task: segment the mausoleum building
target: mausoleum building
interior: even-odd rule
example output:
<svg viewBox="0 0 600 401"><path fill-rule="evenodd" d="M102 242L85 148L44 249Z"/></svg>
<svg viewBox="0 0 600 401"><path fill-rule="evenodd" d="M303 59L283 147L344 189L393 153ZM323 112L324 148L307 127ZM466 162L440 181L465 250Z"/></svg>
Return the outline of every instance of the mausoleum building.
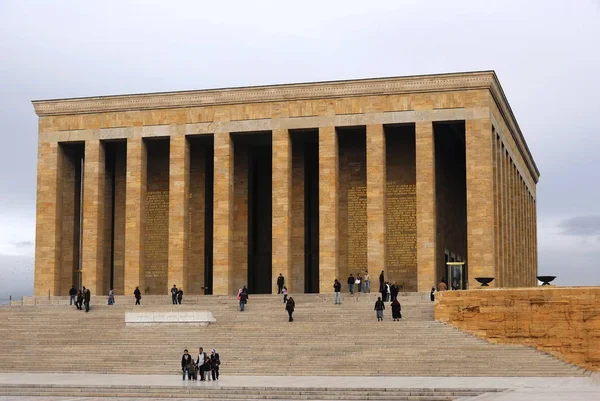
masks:
<svg viewBox="0 0 600 401"><path fill-rule="evenodd" d="M160 93L33 101L39 124L35 273L35 295L67 295L72 285L89 287L93 294L105 294L113 287L116 294L131 294L137 285L145 294L166 294L174 283L188 294L233 294L245 284L251 293L269 293L276 289L276 278L281 272L291 293L333 292L333 281L369 271L372 289L377 292L379 272L408 291L428 291L441 280L458 280L461 288L478 286L475 277L495 277L492 286L510 287L533 286L537 284L536 187L540 174L494 71ZM449 271L447 262L465 262L461 269Z"/></svg>

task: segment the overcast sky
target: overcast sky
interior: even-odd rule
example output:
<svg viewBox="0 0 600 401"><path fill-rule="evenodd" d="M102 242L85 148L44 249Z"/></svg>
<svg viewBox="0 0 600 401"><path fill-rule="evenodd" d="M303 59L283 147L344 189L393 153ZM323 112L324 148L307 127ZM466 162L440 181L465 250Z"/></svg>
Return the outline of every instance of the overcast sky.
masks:
<svg viewBox="0 0 600 401"><path fill-rule="evenodd" d="M0 0L0 285L0 299L11 293L18 296L32 292L35 222L37 119L30 100L42 99L267 84L437 73L495 69L542 175L538 187L539 273L558 275L560 285L600 285L600 2L592 0L552 1L353 1L161 1L52 1Z"/></svg>

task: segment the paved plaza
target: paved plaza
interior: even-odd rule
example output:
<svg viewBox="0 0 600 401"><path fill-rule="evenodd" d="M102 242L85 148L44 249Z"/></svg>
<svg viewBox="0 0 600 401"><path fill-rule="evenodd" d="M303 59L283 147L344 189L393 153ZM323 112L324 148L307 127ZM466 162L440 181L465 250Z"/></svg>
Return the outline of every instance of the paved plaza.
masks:
<svg viewBox="0 0 600 401"><path fill-rule="evenodd" d="M556 377L552 378L528 377L376 377L270 376L224 376L218 381L199 382L195 381L182 381L179 375L124 375L102 374L82 374L0 373L0 388L7 385L26 385L37 386L41 385L90 387L99 386L129 386L170 387L170 400L187 398L172 398L179 388L197 387L199 390L204 387L275 388L279 387L292 388L314 388L399 389L499 389L503 391L486 393L475 397L458 398L462 401L470 400L519 401L600 401L600 374L596 373L586 377ZM92 398L84 397L41 397L19 396L0 396L0 401L23 401L27 400L44 401L61 401L88 400ZM118 399L137 400L142 398L123 398L107 397L102 400L114 400Z"/></svg>

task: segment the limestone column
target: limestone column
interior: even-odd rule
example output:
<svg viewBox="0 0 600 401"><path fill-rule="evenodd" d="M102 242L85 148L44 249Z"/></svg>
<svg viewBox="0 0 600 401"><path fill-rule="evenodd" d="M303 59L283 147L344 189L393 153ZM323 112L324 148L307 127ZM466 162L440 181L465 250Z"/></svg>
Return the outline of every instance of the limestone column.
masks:
<svg viewBox="0 0 600 401"><path fill-rule="evenodd" d="M105 183L105 157L103 145L98 139L85 141L84 174L83 187L82 256L82 285L89 289L93 295L106 295L108 291L108 283L105 284L104 271L104 207L105 195L104 191Z"/></svg>
<svg viewBox="0 0 600 401"><path fill-rule="evenodd" d="M62 203L62 190L61 181L63 161L63 153L58 143L39 142L38 149L37 182L36 215L36 229L34 283L34 295L38 296L49 295L60 295L60 272Z"/></svg>
<svg viewBox="0 0 600 401"><path fill-rule="evenodd" d="M233 229L233 195L234 153L233 142L228 132L216 132L214 136L214 185L213 208L213 295L228 295L232 293L234 287L231 285L233 269L232 239Z"/></svg>
<svg viewBox="0 0 600 401"><path fill-rule="evenodd" d="M169 189L169 232L168 255L168 285L169 289L174 284L183 289L184 293L188 293L188 281L189 273L188 269L189 233L189 176L190 154L188 142L186 136L171 136L170 141L170 161L169 170L170 174Z"/></svg>
<svg viewBox="0 0 600 401"><path fill-rule="evenodd" d="M286 128L272 131L272 284L275 293L277 289L276 284L280 272L285 278L285 284L289 292L294 291L293 284L293 278L291 277L292 257L291 241L292 236L292 147L290 135Z"/></svg>
<svg viewBox="0 0 600 401"><path fill-rule="evenodd" d="M417 122L415 129L416 153L416 214L417 236L417 288L419 292L426 292L436 285L436 260L437 254L436 233L437 229L436 218L436 193L435 188L436 184L435 169L435 147L433 127L432 122Z"/></svg>
<svg viewBox="0 0 600 401"><path fill-rule="evenodd" d="M494 234L493 170L492 163L492 129L490 119L466 120L466 176L467 198L467 232L469 283L469 288L480 286L473 278L477 277L493 277L495 273L494 258L495 251Z"/></svg>
<svg viewBox="0 0 600 401"><path fill-rule="evenodd" d="M126 166L127 176L125 210L126 219L125 228L125 260L124 283L124 295L131 295L138 285L143 294L145 290L144 247L144 238L145 200L147 181L147 156L145 143L141 137L127 139L127 159Z"/></svg>
<svg viewBox="0 0 600 401"><path fill-rule="evenodd" d="M335 127L321 127L319 131L319 243L319 287L321 293L333 292L333 283L336 278L344 284L344 277L337 277L338 271L338 249L339 245L338 226L338 200L339 179L338 141Z"/></svg>
<svg viewBox="0 0 600 401"><path fill-rule="evenodd" d="M386 192L386 143L383 125L367 125L366 130L367 198L367 264L370 275L374 278L379 275L379 271L386 270L387 263L386 252L386 204L385 200Z"/></svg>

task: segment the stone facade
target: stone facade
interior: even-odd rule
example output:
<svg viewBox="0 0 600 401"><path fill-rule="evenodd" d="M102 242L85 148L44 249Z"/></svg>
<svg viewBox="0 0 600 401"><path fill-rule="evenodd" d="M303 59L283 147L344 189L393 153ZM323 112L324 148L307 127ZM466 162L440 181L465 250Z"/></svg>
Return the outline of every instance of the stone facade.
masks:
<svg viewBox="0 0 600 401"><path fill-rule="evenodd" d="M289 291L330 292L335 277L345 282L347 275L369 269L374 283L380 271L409 291L426 291L446 275L445 261L460 260L467 263L468 286L476 285L475 276L496 276L493 286L534 286L537 269L535 186L540 176L494 72L466 73L184 92L43 101L34 102L39 121L38 184L35 294L62 295L73 285L87 285L97 294L114 287L116 293L130 294L138 285L144 292L163 294L175 283L189 293L231 294L244 284L259 292L272 292L279 272L284 274Z"/></svg>
<svg viewBox="0 0 600 401"><path fill-rule="evenodd" d="M532 346L590 370L600 371L600 315L597 310L600 300L600 287L561 288L541 287L539 288L474 290L468 291L447 291L439 294L435 306L435 319L457 327L492 342L512 344L524 344Z"/></svg>

